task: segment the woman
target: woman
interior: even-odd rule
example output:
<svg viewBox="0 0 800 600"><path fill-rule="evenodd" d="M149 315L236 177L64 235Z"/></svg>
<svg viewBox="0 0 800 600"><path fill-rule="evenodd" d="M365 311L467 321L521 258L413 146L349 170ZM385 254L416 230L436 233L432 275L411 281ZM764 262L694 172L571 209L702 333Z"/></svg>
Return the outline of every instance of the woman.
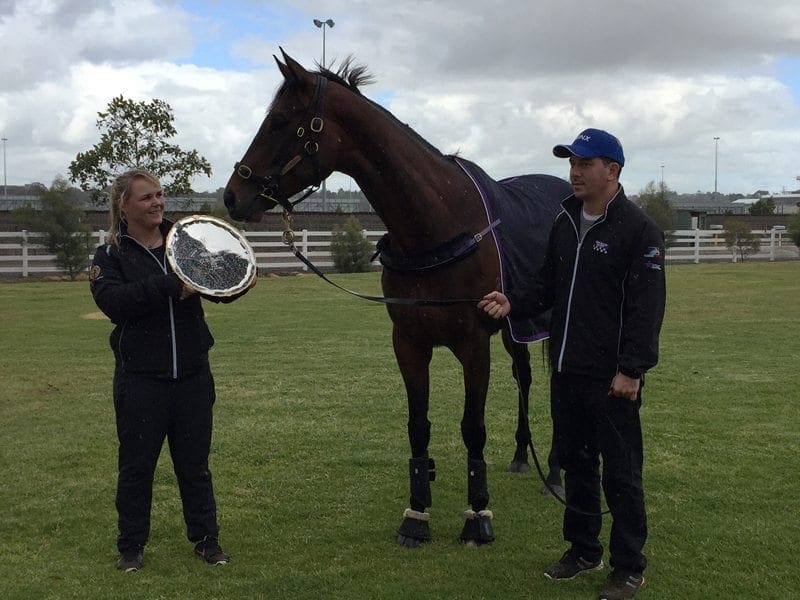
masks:
<svg viewBox="0 0 800 600"><path fill-rule="evenodd" d="M214 381L209 367L208 350L215 343L204 319L200 296L181 282L165 261L165 238L172 224L164 218L164 191L155 175L137 168L120 175L113 184L111 194L111 226L108 242L96 250L90 273L90 286L95 302L116 326L109 337L115 358L113 392L119 448L116 502L119 526L117 567L124 572L137 571L143 566L144 547L149 538L153 477L163 442L166 437L180 491L188 538L194 545L195 553L210 565L226 564L229 558L219 545L216 506L208 463L212 432L212 410L215 399Z"/></svg>

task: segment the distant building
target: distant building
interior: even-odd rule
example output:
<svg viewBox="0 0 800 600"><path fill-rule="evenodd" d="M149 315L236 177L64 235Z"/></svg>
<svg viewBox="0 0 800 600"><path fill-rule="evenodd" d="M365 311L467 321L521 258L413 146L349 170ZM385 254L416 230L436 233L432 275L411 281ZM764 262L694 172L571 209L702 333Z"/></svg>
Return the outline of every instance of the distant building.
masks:
<svg viewBox="0 0 800 600"><path fill-rule="evenodd" d="M750 198L741 198L733 201L732 204L743 206L747 209L760 200L770 199L774 202L775 208L774 214L795 214L800 211L800 194L790 193L792 194L778 194L766 195Z"/></svg>

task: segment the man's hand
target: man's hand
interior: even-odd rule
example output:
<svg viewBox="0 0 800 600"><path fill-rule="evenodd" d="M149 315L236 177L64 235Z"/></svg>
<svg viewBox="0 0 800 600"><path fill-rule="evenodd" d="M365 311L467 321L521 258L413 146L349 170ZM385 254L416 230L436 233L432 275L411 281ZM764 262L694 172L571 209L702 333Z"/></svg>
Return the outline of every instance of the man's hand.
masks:
<svg viewBox="0 0 800 600"><path fill-rule="evenodd" d="M478 308L483 309L487 314L496 319L500 319L508 315L511 310L511 306L507 297L502 293L498 291L493 291L483 297L478 304Z"/></svg>
<svg viewBox="0 0 800 600"><path fill-rule="evenodd" d="M636 378L632 378L618 372L612 380L611 387L609 391L609 395L633 401L637 400L640 387L640 379Z"/></svg>

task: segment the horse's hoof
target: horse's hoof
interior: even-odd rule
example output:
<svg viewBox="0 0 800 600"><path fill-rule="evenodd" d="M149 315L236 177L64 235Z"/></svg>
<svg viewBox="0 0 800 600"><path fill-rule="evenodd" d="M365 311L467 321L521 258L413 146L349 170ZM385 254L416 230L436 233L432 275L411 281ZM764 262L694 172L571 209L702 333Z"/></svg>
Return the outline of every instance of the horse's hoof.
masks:
<svg viewBox="0 0 800 600"><path fill-rule="evenodd" d="M494 541L495 537L492 525L492 513L488 510L484 510L477 512L468 509L464 514L466 520L460 538L461 542L468 546L476 546L486 544Z"/></svg>
<svg viewBox="0 0 800 600"><path fill-rule="evenodd" d="M431 537L429 525L430 514L426 512L415 511L409 508L404 513L404 518L397 532L397 543L402 546L412 548L418 547L425 542L430 541Z"/></svg>
<svg viewBox="0 0 800 600"><path fill-rule="evenodd" d="M541 495L550 495L554 496L563 500L565 497L565 493L562 485L557 483L551 484L543 485L541 489Z"/></svg>
<svg viewBox="0 0 800 600"><path fill-rule="evenodd" d="M418 548L423 542L428 540L422 540L415 538L409 537L402 534L398 534L397 539L398 545L409 548Z"/></svg>
<svg viewBox="0 0 800 600"><path fill-rule="evenodd" d="M509 465L507 469L508 472L517 473L525 473L529 472L530 468L528 461L521 461L513 460Z"/></svg>

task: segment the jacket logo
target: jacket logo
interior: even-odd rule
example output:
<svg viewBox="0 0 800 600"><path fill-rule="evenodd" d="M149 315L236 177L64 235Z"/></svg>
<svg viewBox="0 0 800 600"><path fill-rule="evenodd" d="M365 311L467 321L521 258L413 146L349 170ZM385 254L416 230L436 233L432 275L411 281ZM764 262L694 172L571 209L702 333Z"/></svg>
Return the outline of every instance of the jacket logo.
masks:
<svg viewBox="0 0 800 600"><path fill-rule="evenodd" d="M99 278L101 274L101 269L99 265L95 265L91 267L91 269L89 275L90 280L95 280Z"/></svg>
<svg viewBox="0 0 800 600"><path fill-rule="evenodd" d="M608 254L609 245L606 243L598 240L593 243L593 250L600 253Z"/></svg>
<svg viewBox="0 0 800 600"><path fill-rule="evenodd" d="M643 256L646 258L655 258L657 259L661 257L661 252L659 248L657 247L649 247L646 252Z"/></svg>

